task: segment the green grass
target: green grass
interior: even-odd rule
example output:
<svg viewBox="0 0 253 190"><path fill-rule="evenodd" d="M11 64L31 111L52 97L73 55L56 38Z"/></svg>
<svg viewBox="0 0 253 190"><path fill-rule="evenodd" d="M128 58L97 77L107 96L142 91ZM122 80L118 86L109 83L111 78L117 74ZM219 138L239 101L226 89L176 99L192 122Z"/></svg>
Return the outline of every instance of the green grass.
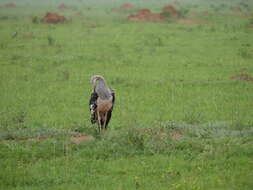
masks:
<svg viewBox="0 0 253 190"><path fill-rule="evenodd" d="M182 6L190 12L208 10L210 15L195 15L192 19L208 21L212 24L192 25L184 25L174 22L155 23L149 22L139 23L126 21L127 13L112 13L112 8L119 7L124 1L115 3L72 2L72 8L61 12L56 7L63 1L47 2L38 4L27 1L17 2L17 8L0 8L0 90L0 189L168 189L190 189L194 190L209 189L252 189L253 169L252 165L253 145L253 114L252 103L253 93L252 82L228 79L233 75L246 74L253 76L253 29L249 27L252 19L235 14L231 14L229 6L240 6L244 12L253 11L253 4L247 0L247 6L236 0L231 5L201 1L182 2ZM93 74L103 75L107 80L109 86L116 89L116 103L109 129L104 135L98 135L94 126L90 124L88 105L91 88L89 81ZM36 16L40 19L48 11L56 11L70 19L67 23L55 25L35 23L32 16ZM168 2L162 1L151 2L133 1L133 5L139 8L149 8L156 13ZM94 135L94 139L80 144L71 143L70 137L78 134ZM24 38L28 34L32 34L33 38ZM76 16L77 11L82 14Z"/></svg>

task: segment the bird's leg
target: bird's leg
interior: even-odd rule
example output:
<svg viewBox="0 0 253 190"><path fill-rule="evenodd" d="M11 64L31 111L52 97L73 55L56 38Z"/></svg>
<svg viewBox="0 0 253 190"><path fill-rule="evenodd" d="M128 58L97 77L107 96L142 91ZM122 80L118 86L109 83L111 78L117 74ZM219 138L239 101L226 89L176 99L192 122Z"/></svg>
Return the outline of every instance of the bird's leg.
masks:
<svg viewBox="0 0 253 190"><path fill-rule="evenodd" d="M100 111L97 111L97 115L98 123L98 130L100 134L101 128L101 118L99 112Z"/></svg>
<svg viewBox="0 0 253 190"><path fill-rule="evenodd" d="M103 125L103 129L105 129L106 124L107 120L107 111L105 114L105 117Z"/></svg>

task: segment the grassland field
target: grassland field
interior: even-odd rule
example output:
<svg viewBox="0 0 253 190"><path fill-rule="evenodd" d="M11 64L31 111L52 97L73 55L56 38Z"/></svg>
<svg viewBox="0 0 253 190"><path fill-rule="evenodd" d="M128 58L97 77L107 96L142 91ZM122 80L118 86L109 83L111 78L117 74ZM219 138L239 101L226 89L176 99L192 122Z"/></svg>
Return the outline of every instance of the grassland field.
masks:
<svg viewBox="0 0 253 190"><path fill-rule="evenodd" d="M130 22L126 17L136 11L112 11L125 3L131 3L136 9L147 8L158 14L166 3L176 3L170 0L146 1L112 1L92 0L68 1L59 0L53 1L33 1L29 0L17 1L0 1L0 190L28 190L131 189L228 190L253 190L253 88L253 14L253 0L223 0L219 1L203 0L177 0L181 5L173 5L178 9L188 10L182 19L206 21L206 24L179 24L178 19L169 19L164 22ZM97 133L96 126L91 125L88 104L91 92L90 77L95 74L102 75L106 78L108 85L116 90L116 103L108 131L101 135ZM67 22L60 24L45 24L38 21L49 11L59 13L67 18ZM92 137L85 142L77 143L70 140L79 135ZM62 11L57 8L61 2L71 7ZM15 8L7 8L2 5L9 2L17 3Z"/></svg>

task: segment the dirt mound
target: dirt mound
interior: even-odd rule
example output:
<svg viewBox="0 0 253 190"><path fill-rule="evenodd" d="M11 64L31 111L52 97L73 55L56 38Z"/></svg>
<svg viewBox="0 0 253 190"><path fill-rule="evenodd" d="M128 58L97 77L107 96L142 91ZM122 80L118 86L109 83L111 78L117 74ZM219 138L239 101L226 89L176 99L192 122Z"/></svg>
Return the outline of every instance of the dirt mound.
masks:
<svg viewBox="0 0 253 190"><path fill-rule="evenodd" d="M56 13L47 12L46 14L41 20L42 23L48 23L53 24L62 23L66 21L66 18L63 16L61 16Z"/></svg>
<svg viewBox="0 0 253 190"><path fill-rule="evenodd" d="M165 20L163 16L159 14L153 13L148 9L143 9L139 10L136 14L132 14L128 16L128 20L131 21L163 21Z"/></svg>
<svg viewBox="0 0 253 190"><path fill-rule="evenodd" d="M170 17L174 18L178 18L179 16L179 14L175 7L169 4L165 5L162 9L163 14L164 13L168 13Z"/></svg>
<svg viewBox="0 0 253 190"><path fill-rule="evenodd" d="M10 8L15 8L16 6L16 4L14 3L7 3L3 5L3 7Z"/></svg>
<svg viewBox="0 0 253 190"><path fill-rule="evenodd" d="M81 136L75 136L71 137L71 141L76 144L79 144L83 142L92 140L95 138L93 136L89 135L83 135Z"/></svg>
<svg viewBox="0 0 253 190"><path fill-rule="evenodd" d="M58 9L62 11L66 9L70 8L70 6L66 5L63 3L61 3L58 7Z"/></svg>
<svg viewBox="0 0 253 190"><path fill-rule="evenodd" d="M253 82L253 77L247 74L237 74L239 75L234 75L229 78L231 80L241 80L249 82Z"/></svg>
<svg viewBox="0 0 253 190"><path fill-rule="evenodd" d="M201 20L196 20L186 19L182 19L177 22L180 24L210 24L210 22Z"/></svg>

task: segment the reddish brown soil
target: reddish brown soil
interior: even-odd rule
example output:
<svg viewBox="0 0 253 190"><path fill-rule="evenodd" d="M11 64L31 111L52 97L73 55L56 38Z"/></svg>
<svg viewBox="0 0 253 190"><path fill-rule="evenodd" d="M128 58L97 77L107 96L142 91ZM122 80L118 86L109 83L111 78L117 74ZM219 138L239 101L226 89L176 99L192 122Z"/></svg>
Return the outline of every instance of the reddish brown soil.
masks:
<svg viewBox="0 0 253 190"><path fill-rule="evenodd" d="M234 8L232 11L232 13L236 14L240 14L242 12L241 8L237 7L239 8Z"/></svg>
<svg viewBox="0 0 253 190"><path fill-rule="evenodd" d="M4 7L9 8L15 8L16 6L16 4L14 3L7 3L3 5Z"/></svg>
<svg viewBox="0 0 253 190"><path fill-rule="evenodd" d="M48 12L41 20L42 23L48 23L53 24L62 23L66 21L66 18L63 16L61 16L56 13L52 13Z"/></svg>
<svg viewBox="0 0 253 190"><path fill-rule="evenodd" d="M68 6L63 3L61 3L58 7L58 9L62 11L66 9L70 8L70 6Z"/></svg>
<svg viewBox="0 0 253 190"><path fill-rule="evenodd" d="M246 13L241 16L244 18L253 18L253 13Z"/></svg>
<svg viewBox="0 0 253 190"><path fill-rule="evenodd" d="M158 136L159 136L160 139L162 139L166 137L166 136L170 136L172 140L178 140L183 136L180 132L174 131L170 133L169 134L163 131L160 131Z"/></svg>
<svg viewBox="0 0 253 190"><path fill-rule="evenodd" d="M128 3L127 3L125 4L124 4L118 8L113 9L113 12L123 12L135 10L134 6Z"/></svg>
<svg viewBox="0 0 253 190"><path fill-rule="evenodd" d="M89 27L92 28L96 28L98 26L95 24L90 24Z"/></svg>
<svg viewBox="0 0 253 190"><path fill-rule="evenodd" d="M210 24L210 22L201 20L196 20L186 19L182 19L177 22L180 24Z"/></svg>
<svg viewBox="0 0 253 190"><path fill-rule="evenodd" d="M179 13L177 12L176 8L169 4L167 5L166 5L162 8L162 12L170 12L170 16L173 18L178 18L179 17Z"/></svg>
<svg viewBox="0 0 253 190"><path fill-rule="evenodd" d="M24 33L23 38L28 39L34 38L33 37L33 35L31 34L25 34Z"/></svg>
<svg viewBox="0 0 253 190"><path fill-rule="evenodd" d="M200 12L202 15L207 15L205 16L209 15L209 12L208 11L204 11Z"/></svg>
<svg viewBox="0 0 253 190"><path fill-rule="evenodd" d="M163 16L159 14L153 13L148 9L143 9L139 10L136 14L132 14L128 16L128 20L131 21L163 21L165 20Z"/></svg>
<svg viewBox="0 0 253 190"><path fill-rule="evenodd" d="M128 3L127 3L125 4L124 4L117 9L114 10L118 11L129 11L134 10L134 6Z"/></svg>
<svg viewBox="0 0 253 190"><path fill-rule="evenodd" d="M176 132L172 134L171 133L171 138L174 140L178 140L184 135L180 134L182 133Z"/></svg>
<svg viewBox="0 0 253 190"><path fill-rule="evenodd" d="M83 135L81 136L77 136L71 137L71 141L74 143L79 144L83 142L92 140L95 138L93 136L89 135Z"/></svg>
<svg viewBox="0 0 253 190"><path fill-rule="evenodd" d="M229 78L231 80L240 80L249 82L253 82L253 77L247 74L237 74L239 75L234 75Z"/></svg>

